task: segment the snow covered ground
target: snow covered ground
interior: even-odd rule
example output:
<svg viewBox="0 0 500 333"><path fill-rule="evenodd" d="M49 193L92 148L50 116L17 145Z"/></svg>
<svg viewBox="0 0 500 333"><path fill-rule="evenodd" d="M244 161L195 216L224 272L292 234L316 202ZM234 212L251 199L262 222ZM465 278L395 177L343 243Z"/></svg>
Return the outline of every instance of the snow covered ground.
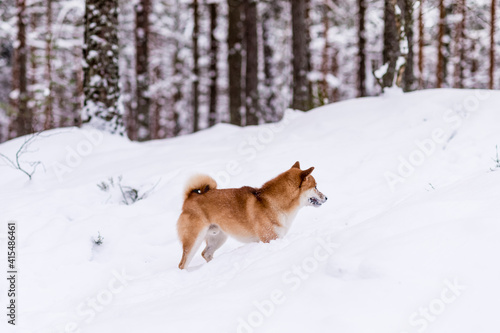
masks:
<svg viewBox="0 0 500 333"><path fill-rule="evenodd" d="M338 332L345 333L462 332L497 332L500 328L500 166L495 166L495 146L500 143L500 92L443 89L352 100L322 107L307 113L290 111L280 124L242 128L224 125L180 138L141 143L82 129L58 129L41 134L20 158L29 169L28 161L42 162L30 182L25 174L3 165L0 169L1 235L2 266L6 276L7 221L17 221L19 278L16 328L6 324L8 318L2 313L2 331L47 333L64 332ZM186 272L176 268L182 254L175 227L182 203L182 189L187 177L196 172L211 173L222 187L258 186L288 168L298 159L304 169L313 165L318 188L330 198L321 208L307 207L300 211L287 237L269 243L242 244L230 239L208 264L198 254ZM26 138L19 138L0 145L0 152L12 158ZM7 279L2 275L0 303L7 313ZM136 194L145 198L130 205L122 203ZM103 237L101 246L94 243L99 234Z"/></svg>

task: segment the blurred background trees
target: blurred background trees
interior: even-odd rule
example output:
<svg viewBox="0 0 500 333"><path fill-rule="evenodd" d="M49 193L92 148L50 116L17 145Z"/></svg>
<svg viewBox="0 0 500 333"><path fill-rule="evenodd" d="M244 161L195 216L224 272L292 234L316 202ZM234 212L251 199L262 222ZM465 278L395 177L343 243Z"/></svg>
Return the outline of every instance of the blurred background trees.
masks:
<svg viewBox="0 0 500 333"><path fill-rule="evenodd" d="M226 122L241 126L278 121L288 107L305 111L324 104L356 97L379 95L386 87L398 86L405 91L434 88L498 88L500 79L498 71L497 0L260 0L113 0L117 15L104 21L92 20L88 7L105 9L106 0L3 0L0 5L0 141L41 130L78 125L89 120L89 102L103 106L99 114L104 121L112 121L133 140L146 140L177 136ZM104 31L102 37L94 31Z"/></svg>

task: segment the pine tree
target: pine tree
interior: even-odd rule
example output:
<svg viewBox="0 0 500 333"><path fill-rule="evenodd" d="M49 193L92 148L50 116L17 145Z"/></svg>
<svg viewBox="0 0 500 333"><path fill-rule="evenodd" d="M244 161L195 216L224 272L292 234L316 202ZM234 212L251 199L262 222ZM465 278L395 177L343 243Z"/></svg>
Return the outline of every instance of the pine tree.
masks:
<svg viewBox="0 0 500 333"><path fill-rule="evenodd" d="M293 96L291 108L304 111L310 109L310 100L309 87L307 75L309 70L308 57L308 31L306 17L307 5L306 0L291 0L292 26L292 43L293 65Z"/></svg>
<svg viewBox="0 0 500 333"><path fill-rule="evenodd" d="M424 89L424 75L423 73L424 69L424 55L423 51L425 43L424 28L424 14L423 8L424 4L424 0L420 0L419 8L418 25L419 38L418 43L418 62L419 80L418 85L419 89Z"/></svg>
<svg viewBox="0 0 500 333"><path fill-rule="evenodd" d="M457 3L455 13L460 16L460 20L456 23L455 27L454 50L454 65L453 86L456 88L464 88L464 80L465 78L464 73L465 69L466 39L465 31L466 25L466 5L465 0L459 0Z"/></svg>
<svg viewBox="0 0 500 333"><path fill-rule="evenodd" d="M305 24L306 48L306 71L307 93L308 99L307 106L307 110L314 108L316 106L321 105L318 103L314 103L316 102L313 93L314 89L317 88L313 83L317 83L309 79L309 75L313 70L312 53L310 47L312 40L309 28L310 28L311 24L311 18L310 14L311 4L312 0L305 0Z"/></svg>
<svg viewBox="0 0 500 333"><path fill-rule="evenodd" d="M382 87L391 87L394 85L397 74L396 69L397 60L400 54L400 44L399 46L400 36L396 20L396 0L385 0L384 5L384 35L383 58L384 66L387 66L385 73L382 77Z"/></svg>
<svg viewBox="0 0 500 333"><path fill-rule="evenodd" d="M445 47L444 45L445 27L446 12L445 7L444 0L439 0L439 5L438 40L438 54L436 72L436 87L441 88L445 79L445 59L444 55Z"/></svg>
<svg viewBox="0 0 500 333"><path fill-rule="evenodd" d="M242 126L241 116L242 96L242 55L243 29L243 23L241 19L241 9L242 5L241 0L228 0L229 11L228 14L228 35L227 39L228 55L228 73L229 77L228 81L229 91L229 103L230 123L236 125Z"/></svg>
<svg viewBox="0 0 500 333"><path fill-rule="evenodd" d="M263 101L262 106L262 116L266 122L270 122L279 120L280 106L279 100L280 94L279 79L277 75L278 65L274 58L276 54L279 54L278 45L276 45L279 40L278 36L274 33L276 29L280 29L279 24L284 24L281 16L283 12L282 7L284 3L278 2L272 2L262 3L261 19L263 52L263 65L264 79L261 97ZM280 77L287 77L281 74Z"/></svg>
<svg viewBox="0 0 500 333"><path fill-rule="evenodd" d="M358 0L358 62L357 79L358 97L362 97L367 95L365 82L366 80L366 37L365 22L366 4L366 0Z"/></svg>
<svg viewBox="0 0 500 333"><path fill-rule="evenodd" d="M399 6L402 12L401 16L403 21L403 31L407 46L406 60L405 64L404 71L402 78L402 87L404 91L410 91L414 89L414 69L413 36L414 36L413 29L414 22L413 17L413 12L414 0L399 0Z"/></svg>
<svg viewBox="0 0 500 333"><path fill-rule="evenodd" d="M86 0L85 7L85 26L83 55L85 63L84 70L84 106L82 114L82 123L88 123L94 127L115 134L124 135L123 109L120 98L118 56L119 51L117 30L118 22L118 0Z"/></svg>
<svg viewBox="0 0 500 333"><path fill-rule="evenodd" d="M199 25L198 0L194 0L192 4L193 8L193 20L194 22L192 38L193 48L193 73L192 92L193 124L193 132L197 132L199 129L199 79L200 72L199 67L199 49L198 45L199 31Z"/></svg>
<svg viewBox="0 0 500 333"><path fill-rule="evenodd" d="M333 52L331 64L331 73L334 77L338 78L339 74L339 60L338 62L339 54L339 49L334 49ZM336 102L340 100L340 92L337 85L333 88L331 100L332 102Z"/></svg>
<svg viewBox="0 0 500 333"><path fill-rule="evenodd" d="M245 91L246 121L246 125L256 125L260 122L258 116L259 106L258 79L258 65L259 57L257 35L257 4L255 0L245 0L245 31L246 53L246 62Z"/></svg>
<svg viewBox="0 0 500 333"><path fill-rule="evenodd" d="M41 42L45 43L45 51L41 59L45 68L44 78L39 78L48 93L43 99L45 110L43 120L53 122L49 127L81 126L81 121L83 93L82 45L84 32L83 17L78 3L69 3L51 0L51 8L45 8L42 12L46 13L47 19L51 18L51 24L39 30L43 37L39 38ZM49 15L48 11L52 11L52 15Z"/></svg>
<svg viewBox="0 0 500 333"><path fill-rule="evenodd" d="M188 42L183 39L181 33L185 28L185 24L182 15L185 9L181 6L181 2L176 0L175 5L177 9L174 13L174 20L172 29L175 33L176 31L173 48L172 73L173 84L172 103L168 117L170 125L168 129L167 137L177 136L181 133L182 127L180 123L180 116L181 112L190 106L186 97L185 89L187 78L185 71L187 67L184 57L181 56L181 52L186 46Z"/></svg>
<svg viewBox="0 0 500 333"><path fill-rule="evenodd" d="M495 60L495 35L496 13L496 0L491 0L490 31L490 51L489 56L490 54L489 79L489 89L494 89L494 82Z"/></svg>
<svg viewBox="0 0 500 333"><path fill-rule="evenodd" d="M211 127L217 123L217 107L218 91L217 87L218 75L218 63L217 65L218 57L219 43L215 35L215 31L217 27L217 22L218 14L217 16L218 7L218 3L209 3L210 21L210 51L209 55L210 59L209 78L210 78L209 91L209 126Z"/></svg>
<svg viewBox="0 0 500 333"><path fill-rule="evenodd" d="M149 62L149 17L151 10L151 5L150 0L140 0L135 6L135 27L134 31L135 39L135 45L136 95L136 99L133 122L136 124L135 129L137 132L137 140L142 141L151 139L150 110L150 99L148 90L150 85Z"/></svg>
<svg viewBox="0 0 500 333"><path fill-rule="evenodd" d="M329 74L330 54L330 43L328 39L328 35L330 24L330 20L329 15L330 11L328 6L325 2L322 4L323 10L322 20L324 33L324 44L321 57L321 70L322 76L321 81L319 87L319 97L321 106L329 102L329 87L328 83L327 78Z"/></svg>
<svg viewBox="0 0 500 333"><path fill-rule="evenodd" d="M40 77L40 51L36 44L36 42L40 41L39 30L39 26L41 26L43 8L41 8L42 2L36 2L31 5L27 4L27 16L29 23L26 28L26 40L28 53L27 78L27 94L29 112L31 113L33 121L33 130L38 127L38 117L40 113L41 104L40 93L44 90L40 89L43 85L43 77Z"/></svg>
<svg viewBox="0 0 500 333"><path fill-rule="evenodd" d="M33 116L31 111L28 106L27 75L28 49L26 41L26 24L27 20L26 7L26 0L17 0L17 38L16 42L17 46L14 52L13 85L14 98L11 99L11 104L16 111L12 120L9 133L9 138L28 134L33 132Z"/></svg>
<svg viewBox="0 0 500 333"><path fill-rule="evenodd" d="M46 16L47 17L46 28L46 43L45 54L46 68L45 77L46 83L48 87L48 93L46 97L44 113L45 117L43 129L46 130L54 127L53 110L53 89L54 91L52 76L52 14L53 16L52 0L46 0L47 9Z"/></svg>
<svg viewBox="0 0 500 333"><path fill-rule="evenodd" d="M83 82L84 76L84 71L82 65L81 58L81 54L83 54L83 50L78 47L79 52L77 56L76 53L72 58L74 59L75 67L73 70L73 72L75 83L74 88L70 95L72 98L72 107L69 112L66 112L63 117L60 117L59 126L60 127L66 126L68 124L71 126L81 126L82 121L81 114L81 106L84 94Z"/></svg>

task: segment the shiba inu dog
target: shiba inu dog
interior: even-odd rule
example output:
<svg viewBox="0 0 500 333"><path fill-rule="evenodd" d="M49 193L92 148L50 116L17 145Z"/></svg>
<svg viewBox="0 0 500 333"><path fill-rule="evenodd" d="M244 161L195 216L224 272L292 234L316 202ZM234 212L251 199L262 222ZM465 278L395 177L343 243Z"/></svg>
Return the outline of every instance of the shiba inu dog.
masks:
<svg viewBox="0 0 500 333"><path fill-rule="evenodd" d="M267 242L284 236L289 229L296 214L301 207L308 206L320 207L328 198L318 190L315 179L311 174L315 167L302 171L298 161L291 168L266 183L260 188L256 188L245 186L240 188L218 189L215 180L207 175L195 175L188 182L185 189L182 211L177 223L178 233L183 249L182 258L179 265L180 270L186 268L204 239L207 245L201 254L208 263L212 258L215 251L223 245L229 235L243 242Z"/></svg>

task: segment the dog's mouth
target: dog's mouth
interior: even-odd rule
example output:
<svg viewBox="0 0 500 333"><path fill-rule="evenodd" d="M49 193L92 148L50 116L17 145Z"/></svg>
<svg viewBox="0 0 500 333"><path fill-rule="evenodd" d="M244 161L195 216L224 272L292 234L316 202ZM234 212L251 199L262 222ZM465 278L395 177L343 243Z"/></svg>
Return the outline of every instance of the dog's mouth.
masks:
<svg viewBox="0 0 500 333"><path fill-rule="evenodd" d="M315 198L316 197L312 197L308 199L309 203L313 206L317 207L321 206L323 202L320 202L319 199Z"/></svg>

